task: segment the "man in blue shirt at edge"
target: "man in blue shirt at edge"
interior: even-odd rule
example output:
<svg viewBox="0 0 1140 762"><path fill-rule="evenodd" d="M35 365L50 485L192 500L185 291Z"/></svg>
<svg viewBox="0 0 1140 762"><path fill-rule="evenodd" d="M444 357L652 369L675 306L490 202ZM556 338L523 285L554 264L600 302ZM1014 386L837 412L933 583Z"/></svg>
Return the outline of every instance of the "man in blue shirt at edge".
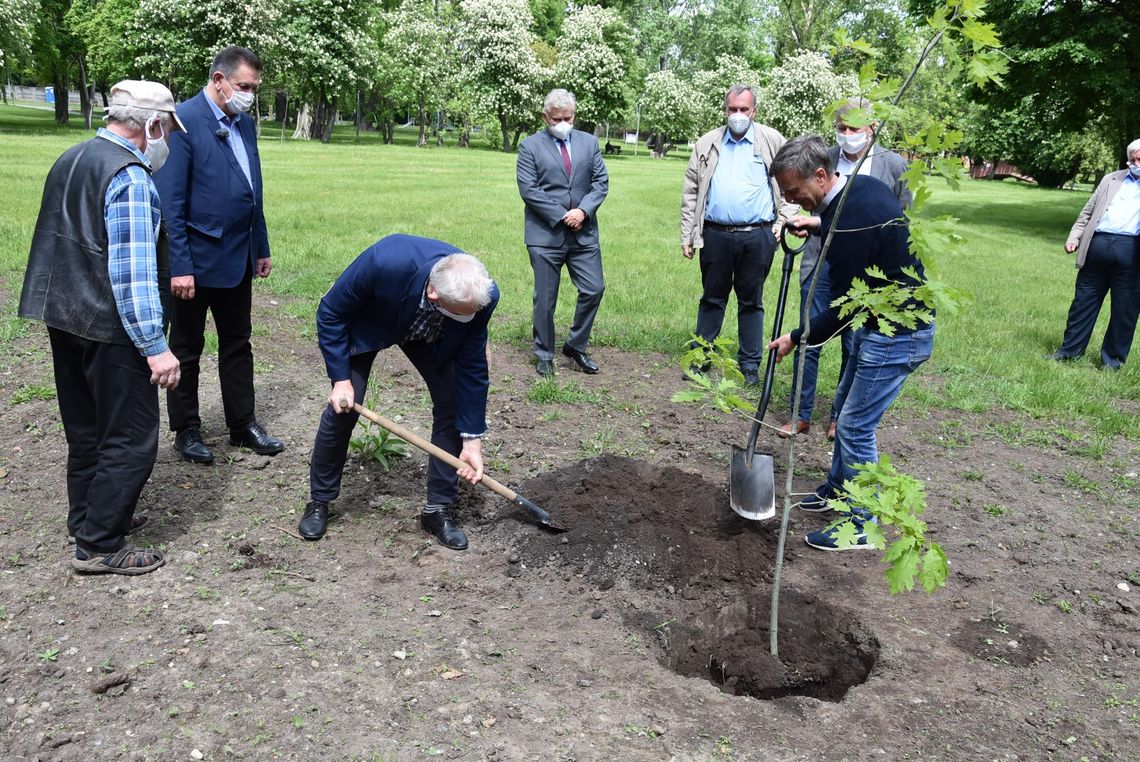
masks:
<svg viewBox="0 0 1140 762"><path fill-rule="evenodd" d="M68 531L77 543L72 566L82 573L144 574L165 564L160 550L129 545L125 537L146 521L135 514L138 498L153 469L157 450L159 411L156 386L172 390L180 380L180 364L167 345L164 322L169 262L160 226L160 201L151 175L166 159L165 134L184 130L168 88L158 83L124 80L111 87L106 127L98 130L97 136L64 152L48 174L21 295L19 315L46 323L50 340L58 403L67 441Z"/></svg>
<svg viewBox="0 0 1140 762"><path fill-rule="evenodd" d="M698 141L686 169L681 204L681 248L683 256L690 260L699 249L703 293L698 307L696 335L710 342L716 339L721 330L729 293L735 290L738 306L738 364L748 384L759 383L758 369L763 349L763 284L769 272L776 247L777 218L786 219L796 208L782 204L779 189L767 168L785 139L777 130L754 122L757 96L749 85L738 84L728 89L725 98L726 125L704 134Z"/></svg>
<svg viewBox="0 0 1140 762"><path fill-rule="evenodd" d="M325 534L330 502L339 496L343 469L352 432L358 417L352 403L364 399L373 360L381 350L397 344L425 381L432 400L432 443L459 458L465 466L457 471L433 457L429 459L426 502L420 518L422 528L451 550L464 550L468 539L450 517L449 508L457 500L459 476L474 484L482 478L481 440L486 430L486 406L489 383L487 353L488 323L499 298L498 289L480 261L445 242L400 234L385 237L359 255L321 299L316 315L318 340L332 387L319 424L311 458L310 499L297 529L306 540L318 540Z"/></svg>
<svg viewBox="0 0 1140 762"><path fill-rule="evenodd" d="M1140 139L1131 142L1126 150L1128 168L1107 174L1100 182L1073 225L1065 245L1066 253L1077 253L1076 264L1078 271L1074 294L1061 347L1048 358L1060 361L1073 360L1082 355L1087 347L1105 296L1111 292L1110 318L1101 347L1101 362L1106 369L1118 370L1127 359L1140 313Z"/></svg>
<svg viewBox="0 0 1140 762"><path fill-rule="evenodd" d="M873 288L891 282L917 287L922 282L903 271L908 270L924 279L923 264L909 251L907 222L897 196L887 185L872 177L860 175L850 178L836 173L833 159L824 141L816 136L801 136L785 143L773 161L772 170L785 197L814 215L793 217L787 224L825 238L831 229L835 230L826 260L830 276L830 302L847 293L857 277ZM855 466L878 461L876 429L884 413L899 393L906 378L931 356L935 329L932 309L928 323L920 319L914 329L892 324L893 336L882 332L879 320L872 314L853 334L851 356L836 391L836 407L840 410L832 463L827 482L799 504L802 510L822 513L831 510L828 500L835 497L845 481L855 478ZM808 331L802 326L770 343L780 360L800 344L814 344L840 333L844 326L836 306L810 316ZM827 551L871 548L863 529L864 522L874 520L866 511L854 507L848 512L857 532L856 545L841 548L836 541L837 528L809 533L805 539L808 545ZM834 220L838 197L847 183L853 184L838 223ZM899 309L928 309L913 297ZM867 274L868 267L879 268L887 280L883 282Z"/></svg>

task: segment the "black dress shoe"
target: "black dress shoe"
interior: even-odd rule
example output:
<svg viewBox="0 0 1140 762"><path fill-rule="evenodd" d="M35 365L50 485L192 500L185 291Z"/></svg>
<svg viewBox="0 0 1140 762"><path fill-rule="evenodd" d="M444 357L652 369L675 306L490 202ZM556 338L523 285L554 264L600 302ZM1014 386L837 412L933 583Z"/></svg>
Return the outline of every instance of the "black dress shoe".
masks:
<svg viewBox="0 0 1140 762"><path fill-rule="evenodd" d="M285 446L281 440L271 436L255 421L239 429L231 429L229 440L231 445L247 448L260 455L275 455L283 451Z"/></svg>
<svg viewBox="0 0 1140 762"><path fill-rule="evenodd" d="M212 452L203 442L199 429L195 428L189 428L177 432L174 441L174 446L180 453L185 460L196 463L209 464L215 460Z"/></svg>
<svg viewBox="0 0 1140 762"><path fill-rule="evenodd" d="M303 516L298 525L298 532L305 540L319 540L325 535L329 510L327 502L311 501L305 507Z"/></svg>
<svg viewBox="0 0 1140 762"><path fill-rule="evenodd" d="M583 372L589 374L595 374L599 372L599 367L587 353L577 350L565 344L562 349L562 353L576 362L576 363Z"/></svg>
<svg viewBox="0 0 1140 762"><path fill-rule="evenodd" d="M551 378L554 374L553 364L551 360L546 360L538 359L535 366L537 374L546 378Z"/></svg>
<svg viewBox="0 0 1140 762"><path fill-rule="evenodd" d="M466 535L451 519L446 509L441 509L428 513L421 513L420 517L421 527L435 537L445 547L455 550L465 550L468 546L468 541Z"/></svg>

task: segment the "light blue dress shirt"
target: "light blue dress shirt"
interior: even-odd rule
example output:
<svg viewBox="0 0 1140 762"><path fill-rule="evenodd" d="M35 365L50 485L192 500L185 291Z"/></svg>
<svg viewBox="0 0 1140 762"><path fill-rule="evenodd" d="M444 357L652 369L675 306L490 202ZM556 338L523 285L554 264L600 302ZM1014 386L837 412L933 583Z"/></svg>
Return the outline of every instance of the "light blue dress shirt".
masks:
<svg viewBox="0 0 1140 762"><path fill-rule="evenodd" d="M705 216L706 220L724 225L746 225L773 221L775 217L775 207L769 180L768 170L762 158L754 152L754 127L737 140L726 127L718 162L710 184Z"/></svg>
<svg viewBox="0 0 1140 762"><path fill-rule="evenodd" d="M237 126L242 119L242 114L238 114L231 118L210 98L209 94L205 92L205 97L221 127L226 129L229 133L226 140L252 189L252 182L250 166L244 143L238 131Z"/></svg>
<svg viewBox="0 0 1140 762"><path fill-rule="evenodd" d="M1140 234L1140 178L1133 177L1130 172L1125 178L1120 188L1106 209L1096 227L1095 232L1135 236Z"/></svg>

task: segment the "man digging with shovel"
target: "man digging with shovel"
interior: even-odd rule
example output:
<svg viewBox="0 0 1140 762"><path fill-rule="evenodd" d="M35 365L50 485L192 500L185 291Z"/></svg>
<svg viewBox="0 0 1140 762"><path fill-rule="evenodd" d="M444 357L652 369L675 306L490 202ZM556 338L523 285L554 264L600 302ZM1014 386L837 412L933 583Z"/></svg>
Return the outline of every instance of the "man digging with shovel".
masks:
<svg viewBox="0 0 1140 762"><path fill-rule="evenodd" d="M317 432L311 460L310 484L311 498L297 529L303 538L317 541L325 534L330 502L338 496L351 435L359 415L353 404L363 401L373 361L380 350L397 344L425 381L432 400L433 423L431 443L457 457L463 466L458 471L434 457L429 460L426 504L420 516L421 526L448 549L467 549L468 539L447 511L458 495L458 476L476 484L482 477L481 439L486 429L485 415L489 381L487 358L487 324L500 296L497 288L480 261L441 241L401 234L387 236L366 250L345 270L321 300L317 312L318 340L332 387Z"/></svg>
<svg viewBox="0 0 1140 762"><path fill-rule="evenodd" d="M831 277L829 303L848 293L855 279L864 280L871 289L892 282L908 287L921 286L925 277L922 263L909 251L907 220L895 194L881 181L865 175L838 176L826 144L817 136L800 136L783 145L770 166L785 198L814 214L794 217L789 223L795 231L807 230L826 241L829 231L834 233L826 255ZM854 466L878 461L876 429L884 413L899 393L907 376L931 356L935 329L932 309L912 298L898 309L913 310L918 322L914 328L885 322L872 313L853 334L852 354L837 387L835 406L840 409L833 458L827 482L799 504L802 510L821 513L831 510L828 500L837 497L844 482L855 477ZM827 310L810 316L809 324L773 340L768 349L777 349L777 361L797 347L819 345L842 332L853 316L841 320L838 307L830 306ZM839 529L815 531L806 536L807 545L826 551L870 548L862 525L875 519L866 511L852 506L848 512L856 530L856 544L841 548L835 539ZM837 221L836 210L845 184L853 184ZM871 267L879 269L886 281L866 273Z"/></svg>

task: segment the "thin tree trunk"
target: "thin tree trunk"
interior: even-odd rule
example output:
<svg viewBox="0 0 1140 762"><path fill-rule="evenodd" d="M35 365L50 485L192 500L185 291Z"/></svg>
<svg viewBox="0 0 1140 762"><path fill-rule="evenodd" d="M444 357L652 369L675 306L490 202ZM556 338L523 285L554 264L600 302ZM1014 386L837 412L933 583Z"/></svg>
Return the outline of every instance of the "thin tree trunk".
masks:
<svg viewBox="0 0 1140 762"><path fill-rule="evenodd" d="M504 153L510 153L510 132L506 117L504 113L500 112L498 117L502 134L502 149Z"/></svg>
<svg viewBox="0 0 1140 762"><path fill-rule="evenodd" d="M418 100L418 117L419 129L417 143L417 147L424 147L427 143L427 128L426 121L427 117L424 106L424 99L422 93Z"/></svg>
<svg viewBox="0 0 1140 762"><path fill-rule="evenodd" d="M438 114L436 134L436 145L440 147L444 146L444 124L446 112L445 108L441 108Z"/></svg>
<svg viewBox="0 0 1140 762"><path fill-rule="evenodd" d="M322 143L326 144L330 141L337 116L337 111L334 104L330 102L326 96L322 96L322 101L325 111L323 124L321 128L321 134L320 138Z"/></svg>
<svg viewBox="0 0 1140 762"><path fill-rule="evenodd" d="M87 80L85 63L82 55L78 55L79 74L79 85L81 112L83 116L85 128L89 130L92 128L93 112L92 98L93 94L93 90Z"/></svg>
<svg viewBox="0 0 1140 762"><path fill-rule="evenodd" d="M53 82L55 99L54 110L55 120L58 125L65 125L69 124L69 95L67 86L67 82L62 72L58 71L53 71Z"/></svg>

